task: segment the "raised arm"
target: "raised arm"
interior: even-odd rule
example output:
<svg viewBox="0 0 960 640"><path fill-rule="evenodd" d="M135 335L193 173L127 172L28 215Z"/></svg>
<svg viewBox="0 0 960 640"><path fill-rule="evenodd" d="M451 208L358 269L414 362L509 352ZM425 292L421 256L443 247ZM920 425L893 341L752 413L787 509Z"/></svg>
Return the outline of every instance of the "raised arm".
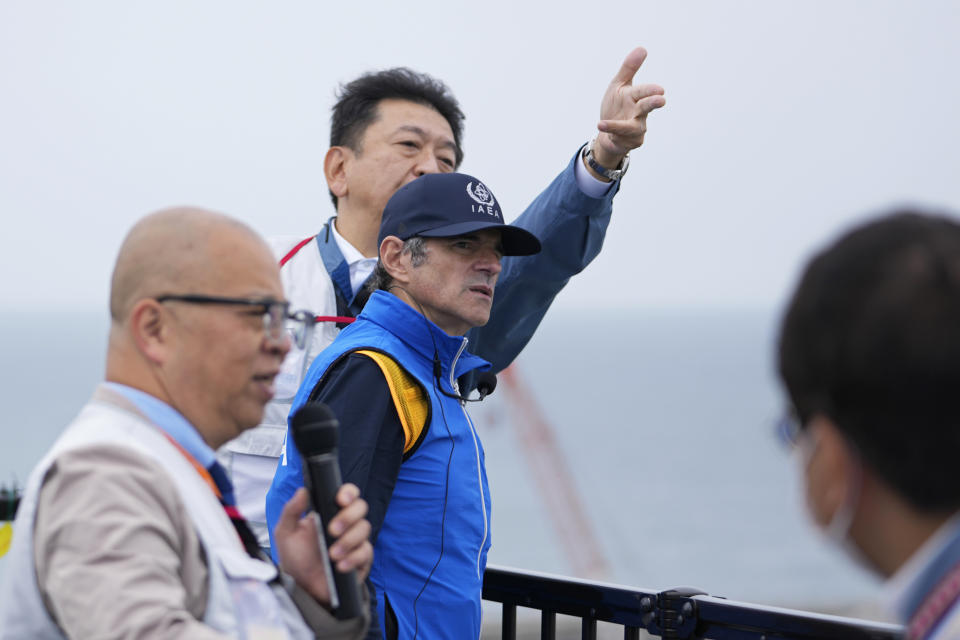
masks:
<svg viewBox="0 0 960 640"><path fill-rule="evenodd" d="M571 277L585 268L600 252L612 210L612 201L620 185L620 179L613 180L598 173L587 160L582 146L565 169L531 204L514 223L534 233L541 241L544 250L535 256L505 258L495 293L490 320L487 325L469 332L471 351L491 362L495 373L507 367L528 342L555 297ZM652 84L633 84L633 79L646 57L646 50L638 47L628 54L602 97L598 133L592 145L593 161L608 170L621 169L627 153L643 144L648 113L665 105L662 87Z"/></svg>

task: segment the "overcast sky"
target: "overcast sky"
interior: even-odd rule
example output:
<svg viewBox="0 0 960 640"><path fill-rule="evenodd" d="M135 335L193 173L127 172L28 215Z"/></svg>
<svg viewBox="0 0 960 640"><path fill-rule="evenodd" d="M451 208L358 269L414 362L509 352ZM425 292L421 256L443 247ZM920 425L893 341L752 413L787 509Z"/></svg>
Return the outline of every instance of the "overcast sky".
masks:
<svg viewBox="0 0 960 640"><path fill-rule="evenodd" d="M463 170L486 181L512 219L563 168L579 145L594 134L602 92L630 48L642 44L650 53L636 80L664 85L668 106L650 116L647 143L637 151L614 206L614 217L602 255L560 297L565 307L778 306L811 250L851 223L894 203L918 202L960 211L960 2L517 2L244 2L238 1L88 2L5 0L0 5L0 208L4 241L0 309L105 309L110 268L122 237L137 217L166 205L193 203L239 216L265 234L310 235L332 212L321 170L335 86L366 70L403 65L433 74L450 84L467 114Z"/></svg>

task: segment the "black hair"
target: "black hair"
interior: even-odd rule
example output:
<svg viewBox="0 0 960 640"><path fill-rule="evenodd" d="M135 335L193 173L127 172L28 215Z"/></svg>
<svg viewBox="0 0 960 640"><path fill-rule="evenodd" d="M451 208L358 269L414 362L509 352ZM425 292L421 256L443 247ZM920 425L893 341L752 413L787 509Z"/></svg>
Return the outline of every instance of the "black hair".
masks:
<svg viewBox="0 0 960 640"><path fill-rule="evenodd" d="M960 508L960 351L960 223L945 216L903 209L855 228L813 258L805 272L783 318L779 342L779 371L802 423L819 413L828 416L858 451L866 465L913 506L925 512L947 512Z"/></svg>
<svg viewBox="0 0 960 640"><path fill-rule="evenodd" d="M350 82L340 86L331 117L330 146L344 146L361 153L360 143L366 128L378 118L378 104L385 99L401 99L431 107L443 116L449 124L453 133L455 146L455 167L459 167L463 159L462 138L464 116L455 97L445 83L430 76L404 67L398 67L376 72L368 72ZM336 195L330 193L335 208L337 204Z"/></svg>

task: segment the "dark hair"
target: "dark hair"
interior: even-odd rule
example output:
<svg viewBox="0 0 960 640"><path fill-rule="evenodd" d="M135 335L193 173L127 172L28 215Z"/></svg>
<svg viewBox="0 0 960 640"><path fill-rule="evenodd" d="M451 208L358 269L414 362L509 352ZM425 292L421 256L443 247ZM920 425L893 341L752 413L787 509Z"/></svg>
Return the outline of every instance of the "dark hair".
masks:
<svg viewBox="0 0 960 640"><path fill-rule="evenodd" d="M344 146L360 153L360 142L368 126L378 118L377 108L380 102L386 99L401 99L431 107L447 120L453 133L455 146L455 168L461 164L463 157L461 142L464 116L455 97L443 82L425 74L403 67L399 67L380 71L367 73L340 87L331 117L330 146ZM337 206L337 197L330 193L333 203Z"/></svg>
<svg viewBox="0 0 960 640"><path fill-rule="evenodd" d="M393 278L383 265L382 261L378 260L375 266L372 276L369 278L365 287L368 297L374 290L389 290L393 282ZM411 262L412 266L417 267L425 263L427 259L426 243L423 237L415 236L404 241L402 252L411 254Z"/></svg>
<svg viewBox="0 0 960 640"><path fill-rule="evenodd" d="M779 344L779 371L802 422L820 412L829 417L856 448L867 466L916 508L929 512L952 511L960 507L960 334L960 224L950 218L903 209L852 230L810 261L783 319Z"/></svg>

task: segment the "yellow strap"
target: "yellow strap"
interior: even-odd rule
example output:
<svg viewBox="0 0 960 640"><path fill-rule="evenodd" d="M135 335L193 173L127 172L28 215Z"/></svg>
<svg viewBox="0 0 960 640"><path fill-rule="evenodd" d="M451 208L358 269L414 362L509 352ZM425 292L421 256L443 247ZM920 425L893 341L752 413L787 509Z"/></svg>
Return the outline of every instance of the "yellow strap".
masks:
<svg viewBox="0 0 960 640"><path fill-rule="evenodd" d="M5 522L0 528L0 557L4 556L9 550L12 541L13 533L13 529L9 522Z"/></svg>
<svg viewBox="0 0 960 640"><path fill-rule="evenodd" d="M360 350L356 352L371 358L380 368L384 374L398 413L405 437L404 454L408 452L419 440L425 426L429 410L429 405L421 385L401 368L392 358L380 352L368 350Z"/></svg>

